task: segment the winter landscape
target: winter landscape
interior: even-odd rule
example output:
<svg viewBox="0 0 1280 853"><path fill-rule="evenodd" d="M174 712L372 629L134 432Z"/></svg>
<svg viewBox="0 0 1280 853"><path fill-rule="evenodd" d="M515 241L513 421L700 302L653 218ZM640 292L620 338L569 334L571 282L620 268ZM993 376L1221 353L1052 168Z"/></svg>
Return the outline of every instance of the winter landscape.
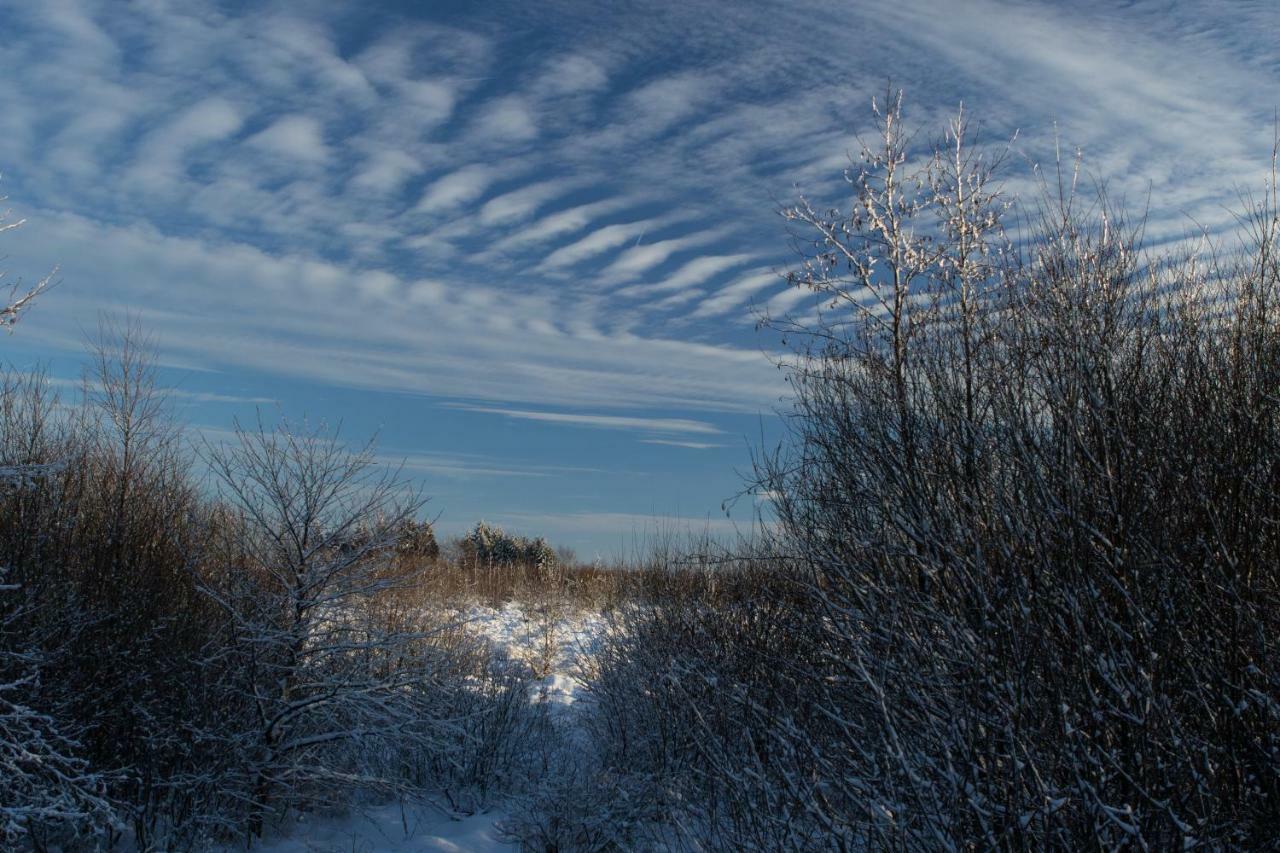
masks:
<svg viewBox="0 0 1280 853"><path fill-rule="evenodd" d="M480 851L1280 850L1280 7L1270 1L860 0L418 3L333 0L0 0L0 325L0 850L256 852Z"/></svg>

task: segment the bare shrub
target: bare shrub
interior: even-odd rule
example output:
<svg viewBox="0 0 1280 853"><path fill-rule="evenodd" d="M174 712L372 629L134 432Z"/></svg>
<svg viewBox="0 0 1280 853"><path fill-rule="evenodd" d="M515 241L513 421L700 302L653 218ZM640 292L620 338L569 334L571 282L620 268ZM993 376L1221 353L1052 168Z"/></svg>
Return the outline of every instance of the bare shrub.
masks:
<svg viewBox="0 0 1280 853"><path fill-rule="evenodd" d="M42 376L10 372L4 381L0 444L8 464L44 473L0 494L0 555L19 590L14 601L22 615L12 627L24 654L38 661L39 678L24 690L24 701L79 744L79 756L110 782L108 793L144 847L158 815L177 799L179 812L191 804L175 777L199 750L183 733L182 726L203 714L200 679L191 677L189 657L211 637L211 624L185 568L195 550L196 493L179 450L178 432L161 407L147 344L132 326L105 322L95 346L94 370L77 402L63 406Z"/></svg>
<svg viewBox="0 0 1280 853"><path fill-rule="evenodd" d="M814 324L780 323L799 348L789 373L795 395L789 448L760 462L761 485L770 490L815 618L810 627L823 658L806 676L818 686L817 768L825 791L816 814L832 837L866 837L875 847L1156 847L1261 845L1280 832L1280 685L1276 462L1280 457L1280 344L1275 183L1262 199L1246 199L1240 250L1161 256L1142 250L1140 227L1127 224L1100 187L1087 194L1070 168L1046 179L1043 200L1016 249L1000 229L1004 206L991 181L995 162L967 147L964 119L953 122L924 171L912 173L899 104L881 111L883 138L848 174L853 198L849 211L818 212L803 202L788 210L809 260L793 281L816 292L828 308Z"/></svg>
<svg viewBox="0 0 1280 853"><path fill-rule="evenodd" d="M1012 239L1003 229L1011 210L994 183L1003 153L971 149L963 115L949 126L928 158L917 157L896 99L879 114L882 136L849 171L850 209L821 212L804 201L784 212L807 259L792 283L815 292L822 308L807 320L766 318L795 348L786 366L795 393L784 447L759 457L755 487L774 496L779 532L763 553L694 557L701 570L644 573L617 612L592 674L590 729L602 770L625 778L631 841L698 849L1212 848L1265 846L1280 832L1280 577L1277 573L1280 333L1276 309L1278 216L1274 181L1263 198L1246 197L1239 248L1152 253L1099 185L1086 192L1070 165L1044 178L1040 203Z"/></svg>

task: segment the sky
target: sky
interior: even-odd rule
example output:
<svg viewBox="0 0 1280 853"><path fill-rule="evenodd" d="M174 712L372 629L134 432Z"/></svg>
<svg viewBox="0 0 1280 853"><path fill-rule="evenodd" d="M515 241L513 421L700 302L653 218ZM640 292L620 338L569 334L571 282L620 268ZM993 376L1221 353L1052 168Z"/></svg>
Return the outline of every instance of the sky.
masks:
<svg viewBox="0 0 1280 853"><path fill-rule="evenodd" d="M798 258L777 210L801 193L838 203L842 172L871 123L870 100L890 85L904 89L908 122L934 133L962 102L992 144L1017 136L1005 186L1016 197L1060 141L1119 197L1139 206L1156 197L1147 232L1153 241L1229 229L1240 189L1261 189L1269 165L1280 93L1280 4L1273 2L1122 2L703 2L167 2L163 0L0 0L0 191L23 228L0 235L1 270L34 281L56 265L58 282L3 342L3 358L22 369L41 363L57 378L78 376L87 335L102 312L136 315L157 341L174 404L193 429L214 433L256 413L326 420L355 442L377 433L380 458L399 464L432 498L427 511L448 535L483 519L576 548L580 556L625 556L656 531L749 531L758 501L740 498L754 449L779 441L787 390L776 364L782 342L756 326L760 314L804 313L807 298L779 278Z"/></svg>

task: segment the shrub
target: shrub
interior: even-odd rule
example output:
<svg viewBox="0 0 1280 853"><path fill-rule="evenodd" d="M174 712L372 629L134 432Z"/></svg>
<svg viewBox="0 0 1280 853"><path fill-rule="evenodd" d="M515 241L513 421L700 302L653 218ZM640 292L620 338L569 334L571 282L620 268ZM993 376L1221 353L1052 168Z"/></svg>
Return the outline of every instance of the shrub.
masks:
<svg viewBox="0 0 1280 853"><path fill-rule="evenodd" d="M834 835L867 836L876 847L1172 847L1262 845L1280 833L1280 513L1280 315L1277 311L1280 223L1274 184L1242 214L1240 250L1159 255L1141 248L1141 227L1129 225L1101 188L1089 197L1069 172L1047 180L1039 211L1015 245L1000 227L1007 206L993 187L995 159L968 148L964 119L954 122L922 172L913 174L899 105L883 111L881 144L850 171L851 209L820 214L804 201L786 212L808 254L793 283L814 290L826 307L815 323L777 323L797 346L789 370L794 396L790 446L760 463L761 485L776 494L782 547L799 565L821 663L807 672L824 725L815 734L825 795L820 816Z"/></svg>

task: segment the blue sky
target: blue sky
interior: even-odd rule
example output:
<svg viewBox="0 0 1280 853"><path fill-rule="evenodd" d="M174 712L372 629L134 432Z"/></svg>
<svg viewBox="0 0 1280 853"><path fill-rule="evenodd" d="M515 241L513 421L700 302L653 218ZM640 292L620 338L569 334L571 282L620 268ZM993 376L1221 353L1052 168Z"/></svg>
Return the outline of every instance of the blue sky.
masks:
<svg viewBox="0 0 1280 853"><path fill-rule="evenodd" d="M1027 166L1052 156L1056 130L1121 197L1162 199L1148 230L1157 242L1187 233L1193 221L1215 232L1229 228L1237 189L1262 185L1280 93L1280 6L1272 2L748 2L224 3L105 0L0 1L5 67L0 84L0 188L26 226L1 238L6 270L34 279L57 263L60 281L4 343L15 364L45 361L58 377L77 374L85 334L100 311L135 311L159 340L176 403L194 427L217 430L257 408L342 422L353 439L380 430L380 450L421 481L447 533L483 518L574 546L584 555L620 553L649 528L750 526L753 504L741 501L726 519L720 504L740 490L751 446L776 438L786 387L770 360L779 342L754 328L757 311L804 312L807 304L776 275L795 259L776 209L799 192L834 200L853 140L889 79L907 91L909 120L933 128L962 101L995 141L1019 131L1007 189L1027 192Z"/></svg>

